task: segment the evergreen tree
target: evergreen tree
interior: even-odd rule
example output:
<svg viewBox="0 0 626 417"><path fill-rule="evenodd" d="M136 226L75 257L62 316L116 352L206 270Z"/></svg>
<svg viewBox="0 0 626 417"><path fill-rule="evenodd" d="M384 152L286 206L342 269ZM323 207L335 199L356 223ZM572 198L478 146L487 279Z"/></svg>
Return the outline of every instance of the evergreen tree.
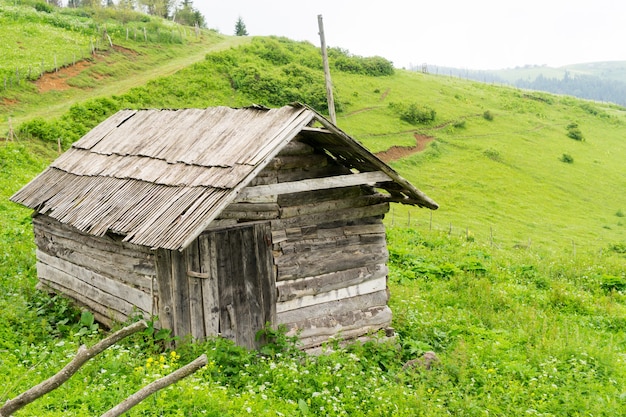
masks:
<svg viewBox="0 0 626 417"><path fill-rule="evenodd" d="M243 18L239 17L236 23L235 28L235 35L238 36L247 36L248 34L245 24L242 19Z"/></svg>
<svg viewBox="0 0 626 417"><path fill-rule="evenodd" d="M174 20L179 23L185 25L191 26L195 26L197 23L199 27L206 27L205 17L196 9L193 6L193 2L190 0L183 0L183 1L180 7L176 9L175 14Z"/></svg>

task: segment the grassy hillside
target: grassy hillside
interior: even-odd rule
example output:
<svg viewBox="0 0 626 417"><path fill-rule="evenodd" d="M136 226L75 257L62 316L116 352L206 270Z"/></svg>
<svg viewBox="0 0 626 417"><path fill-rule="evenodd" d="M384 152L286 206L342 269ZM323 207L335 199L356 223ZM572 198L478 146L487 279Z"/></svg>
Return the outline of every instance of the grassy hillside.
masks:
<svg viewBox="0 0 626 417"><path fill-rule="evenodd" d="M35 117L58 118L73 105L89 98L120 94L160 76L168 75L203 59L207 53L247 43L249 38L225 36L211 30L197 30L143 14L128 11L57 8L33 1L0 0L0 38L7 45L0 61L0 136L4 136L9 129L9 118L13 127Z"/></svg>
<svg viewBox="0 0 626 417"><path fill-rule="evenodd" d="M404 176L442 205L437 212L394 205L386 220L389 230L391 308L398 337L395 343L354 345L319 358L304 358L280 332L270 333L272 342L262 354L244 351L218 339L169 351L149 332L132 338L95 359L65 385L15 415L97 416L145 384L184 364L202 352L210 356L208 368L147 400L127 415L309 415L462 416L507 415L621 415L626 406L624 354L626 350L626 208L624 158L626 154L626 110L620 107L400 70L390 71L385 59L354 57L338 49L331 53L339 126L377 153L398 146L403 158L390 163ZM109 50L85 72L64 74L68 90L39 93L31 82L3 92L2 121L12 117L17 139L0 141L0 370L7 382L0 392L0 404L61 368L81 343L93 344L103 333L95 331L88 315L82 315L61 298L50 298L34 290L36 279L30 212L8 201L8 197L39 172L57 155L57 137L66 146L119 108L237 106L255 103L278 107L295 99L323 109L323 79L318 51L312 45L276 38L249 38L238 48L224 49L233 39L205 32L203 40L170 44L127 43L122 51ZM433 349L440 359L431 370L403 369L403 363ZM424 151L415 154L416 139L432 138Z"/></svg>

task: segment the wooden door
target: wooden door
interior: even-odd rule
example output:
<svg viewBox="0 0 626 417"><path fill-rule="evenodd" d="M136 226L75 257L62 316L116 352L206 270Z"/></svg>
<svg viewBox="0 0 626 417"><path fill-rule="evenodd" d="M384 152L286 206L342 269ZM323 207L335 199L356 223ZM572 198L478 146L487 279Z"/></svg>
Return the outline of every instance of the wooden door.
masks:
<svg viewBox="0 0 626 417"><path fill-rule="evenodd" d="M159 285L159 314L162 327L171 328L176 336L183 337L190 334L197 340L218 334L248 348L258 347L254 336L268 322L274 322L276 297L275 276L272 254L270 227L268 223L255 223L217 231L205 232L182 253L174 251L158 251L157 256L157 273Z"/></svg>

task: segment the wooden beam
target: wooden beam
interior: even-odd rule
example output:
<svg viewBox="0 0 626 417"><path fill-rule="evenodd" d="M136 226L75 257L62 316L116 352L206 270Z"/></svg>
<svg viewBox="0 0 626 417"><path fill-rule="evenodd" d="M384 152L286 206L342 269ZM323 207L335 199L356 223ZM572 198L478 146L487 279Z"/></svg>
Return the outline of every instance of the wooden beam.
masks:
<svg viewBox="0 0 626 417"><path fill-rule="evenodd" d="M337 176L281 183L255 186L246 188L239 194L239 200L266 195L276 195L317 190L368 184L375 184L381 182L388 182L393 180L388 175L380 171L375 171L356 174L341 175Z"/></svg>

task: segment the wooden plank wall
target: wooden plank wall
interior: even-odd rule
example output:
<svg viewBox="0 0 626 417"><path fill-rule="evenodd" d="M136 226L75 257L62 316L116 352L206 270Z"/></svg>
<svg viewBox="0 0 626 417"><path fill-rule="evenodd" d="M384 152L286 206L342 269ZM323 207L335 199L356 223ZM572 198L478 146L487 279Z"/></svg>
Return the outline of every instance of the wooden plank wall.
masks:
<svg viewBox="0 0 626 417"><path fill-rule="evenodd" d="M37 270L41 289L61 293L73 299L78 304L91 310L99 321L110 327L115 321L123 322L136 313L148 318L157 313L153 309L153 294L157 294L154 253L147 248L123 242L110 237L96 237L84 234L45 215L37 215L33 220L37 252Z"/></svg>
<svg viewBox="0 0 626 417"><path fill-rule="evenodd" d="M331 336L338 335L348 340L389 326L391 322L391 311L387 305L388 296L386 283L388 254L382 217L389 211L389 203L381 203L371 197L374 191L362 186L338 188L259 197L234 203L221 214L220 222L266 220L271 222L272 238L277 287L276 324L286 324L291 334L299 333L304 348L318 346ZM291 142L255 180L250 186L262 185L347 174L348 170L336 164L325 155L314 153L313 148L301 142Z"/></svg>

